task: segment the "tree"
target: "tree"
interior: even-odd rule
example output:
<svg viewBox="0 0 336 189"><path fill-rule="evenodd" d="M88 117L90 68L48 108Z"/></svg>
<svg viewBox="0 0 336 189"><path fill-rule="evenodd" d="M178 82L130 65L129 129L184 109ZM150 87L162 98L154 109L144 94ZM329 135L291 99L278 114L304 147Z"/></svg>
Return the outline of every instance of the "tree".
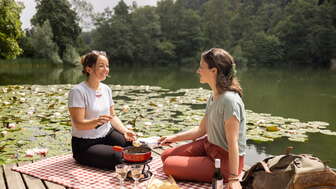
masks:
<svg viewBox="0 0 336 189"><path fill-rule="evenodd" d="M73 46L69 45L67 45L64 54L63 52L63 56L62 58L65 64L70 64L68 65L76 66L80 65L80 56L77 51Z"/></svg>
<svg viewBox="0 0 336 189"><path fill-rule="evenodd" d="M197 62L196 57L197 59L197 54L203 47L203 33L201 29L201 19L197 12L191 9L184 8L181 2L176 2L175 5L177 12L176 19L177 25L176 29L176 33L172 39L175 46L175 52L178 58L178 63L190 63Z"/></svg>
<svg viewBox="0 0 336 189"><path fill-rule="evenodd" d="M252 64L256 65L257 64L271 65L282 64L283 62L283 48L280 41L277 36L267 34L263 32L260 32L256 34L254 39L246 43L245 47L244 48L246 56L250 65Z"/></svg>
<svg viewBox="0 0 336 189"><path fill-rule="evenodd" d="M196 57L197 51L198 53L203 45L203 33L201 29L201 19L196 11L185 7L183 1L164 0L159 2L157 8L157 12L160 17L161 32L162 31L161 41L164 42L160 46L164 52L169 52L173 49L166 49L169 48L174 48L173 59L176 63L188 63L193 62Z"/></svg>
<svg viewBox="0 0 336 189"><path fill-rule="evenodd" d="M156 10L158 15L159 15L161 31L162 31L161 40L171 40L174 36L176 31L176 27L177 23L176 14L174 6L174 0L163 0L158 2Z"/></svg>
<svg viewBox="0 0 336 189"><path fill-rule="evenodd" d="M184 7L187 8L189 8L195 10L200 10L203 4L207 1L209 0L178 0L182 2Z"/></svg>
<svg viewBox="0 0 336 189"><path fill-rule="evenodd" d="M240 9L231 17L230 26L232 39L231 40L232 47L227 50L231 51L237 62L243 64L249 63L249 65L282 63L283 57L284 56L283 51L282 43L278 36L274 31L275 27L283 17L283 7L280 6L282 2L278 1L247 1L237 7Z"/></svg>
<svg viewBox="0 0 336 189"><path fill-rule="evenodd" d="M41 25L47 20L49 20L53 35L53 39L59 48L59 54L62 58L65 51L67 46L70 45L77 48L77 39L81 32L78 22L78 18L76 12L70 8L70 3L66 0L37 0L37 5L36 7L37 11L32 20L32 23L34 26Z"/></svg>
<svg viewBox="0 0 336 189"><path fill-rule="evenodd" d="M0 0L0 58L17 58L15 57L22 53L22 49L20 48L18 43L19 39L23 36L23 32L21 28L20 16L21 10L22 12L23 7L22 5L17 3L13 0Z"/></svg>
<svg viewBox="0 0 336 189"><path fill-rule="evenodd" d="M118 5L113 9L115 14L110 9L106 9L103 13L96 18L96 23L97 29L93 33L94 38L94 42L93 47L97 49L102 49L106 52L113 62L130 63L134 60L134 46L132 43L132 32L129 12L129 8L127 6L124 1L120 1Z"/></svg>
<svg viewBox="0 0 336 189"><path fill-rule="evenodd" d="M34 50L34 53L36 57L48 59L52 61L52 63L58 64L62 63L62 61L59 56L58 53L58 48L57 44L53 42L53 35L52 30L50 24L48 20L46 20L41 26L39 25L34 27L32 31L31 37L28 38Z"/></svg>
<svg viewBox="0 0 336 189"><path fill-rule="evenodd" d="M72 4L72 9L77 13L79 20L79 24L81 28L85 31L88 31L92 29L93 27L93 18L95 15L93 11L93 5L86 0L70 0L71 6Z"/></svg>
<svg viewBox="0 0 336 189"><path fill-rule="evenodd" d="M285 48L285 60L294 64L307 64L323 66L328 66L332 58L335 58L336 54L336 29L335 22L336 18L335 16L336 6L331 3L327 2L319 6L315 2L300 0L295 0L286 7L285 11L286 19L284 19L276 26L275 30L278 34L279 38L283 43Z"/></svg>
<svg viewBox="0 0 336 189"><path fill-rule="evenodd" d="M24 35L19 41L19 45L21 49L22 47L23 52L21 56L26 57L34 57L35 52L34 51L31 41L32 29L25 29L24 34Z"/></svg>
<svg viewBox="0 0 336 189"><path fill-rule="evenodd" d="M205 3L203 8L202 15L202 19L203 31L206 38L206 42L205 46L206 48L217 47L228 49L232 46L232 38L230 26L230 20L233 15L233 10L230 10L230 3L226 0L212 0Z"/></svg>
<svg viewBox="0 0 336 189"><path fill-rule="evenodd" d="M117 4L118 5L114 7L114 13L116 17L120 17L126 20L128 20L129 16L128 18L129 14L129 8L123 0L122 0Z"/></svg>
<svg viewBox="0 0 336 189"><path fill-rule="evenodd" d="M159 17L156 13L154 7L146 6L141 8L136 9L135 11L131 13L132 23L131 25L132 29L132 44L134 44L134 58L139 62L148 64L159 59L158 57L160 54L158 46L160 42L158 38L161 32L160 26Z"/></svg>
<svg viewBox="0 0 336 189"><path fill-rule="evenodd" d="M322 66L327 66L332 61L336 60L336 0L313 0L309 1L303 0L170 0L162 0L157 2L157 7L137 7L135 2L131 8L122 1L112 10L107 10L96 19L96 30L89 35L82 35L88 44L93 42L95 48L107 51L113 62L131 62L135 63L144 62L171 64L188 63L197 60L201 50L216 47L224 48L234 55L236 62L248 65L285 63L290 64L306 64Z"/></svg>

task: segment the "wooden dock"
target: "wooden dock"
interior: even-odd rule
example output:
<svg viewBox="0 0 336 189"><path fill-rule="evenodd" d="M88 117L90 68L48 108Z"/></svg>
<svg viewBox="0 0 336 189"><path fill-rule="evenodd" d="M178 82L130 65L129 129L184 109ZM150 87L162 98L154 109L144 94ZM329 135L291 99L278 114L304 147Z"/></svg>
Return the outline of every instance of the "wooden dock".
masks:
<svg viewBox="0 0 336 189"><path fill-rule="evenodd" d="M20 173L11 170L12 167L27 164L32 162L24 162L22 163L12 164L6 165L2 165L0 171L1 175L0 182L0 189L63 189L66 187L56 184L42 180Z"/></svg>
<svg viewBox="0 0 336 189"><path fill-rule="evenodd" d="M32 163L32 161L28 162L20 162L16 164L14 164L2 165L0 171L1 176L0 179L0 189L63 189L67 188L67 187L46 181L20 173L11 170L12 167L23 165L30 163ZM162 152L165 149L161 148L157 148L153 150L153 156L159 156Z"/></svg>

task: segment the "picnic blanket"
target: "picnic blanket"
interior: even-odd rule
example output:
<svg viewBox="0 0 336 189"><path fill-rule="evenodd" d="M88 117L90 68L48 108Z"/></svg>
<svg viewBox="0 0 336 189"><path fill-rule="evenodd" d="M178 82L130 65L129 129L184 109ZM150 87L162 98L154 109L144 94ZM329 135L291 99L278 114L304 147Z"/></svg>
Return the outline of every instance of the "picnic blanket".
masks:
<svg viewBox="0 0 336 189"><path fill-rule="evenodd" d="M69 155L59 156L47 158L33 163L17 167L13 167L12 170L38 178L44 180L52 182L71 188L79 189L94 188L98 189L119 188L119 181L114 172L105 170L98 169L86 166L81 165L75 162L75 161L70 153ZM153 173L156 178L163 179L167 179L167 176L163 172L162 167L162 163L159 157L154 157L152 161L149 163L151 172ZM211 185L207 183L187 182L177 182L180 188L185 189L192 189L209 188ZM125 181L123 186L127 188L131 188L134 186L133 183ZM143 189L146 188L148 181L143 181L138 186Z"/></svg>

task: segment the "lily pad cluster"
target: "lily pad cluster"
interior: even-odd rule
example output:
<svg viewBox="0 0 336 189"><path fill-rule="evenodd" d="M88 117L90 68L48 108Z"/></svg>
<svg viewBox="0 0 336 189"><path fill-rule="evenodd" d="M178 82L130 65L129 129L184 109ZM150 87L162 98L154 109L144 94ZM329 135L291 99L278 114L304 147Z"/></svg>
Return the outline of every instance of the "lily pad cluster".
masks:
<svg viewBox="0 0 336 189"><path fill-rule="evenodd" d="M329 123L318 121L304 122L300 122L298 119L286 118L275 116L271 116L271 114L259 113L260 114L247 110L247 138L254 141L259 142L272 141L277 138L283 137L287 137L291 141L300 142L304 142L308 140L308 136L307 133L320 133L328 135L336 135L336 132L325 129L329 124Z"/></svg>
<svg viewBox="0 0 336 189"><path fill-rule="evenodd" d="M71 123L68 112L67 105L68 92L72 87L72 85L12 85L10 86L0 86L0 164L24 160L28 160L40 158L40 156L32 156L30 152L34 149L46 149L49 156L71 153ZM154 86L129 86L111 85L117 113L127 127L133 129L140 137L161 136L177 133L189 129L198 125L204 115L206 103L211 91L202 88L194 89L182 89L173 91ZM280 137L288 137L289 140L303 142L308 139L307 133L312 132L319 132L323 134L336 135L336 132L331 131L326 129L328 123L315 121L303 123L296 119L292 119L272 116L269 114L262 114L247 110L247 135L248 139L256 141L270 141Z"/></svg>

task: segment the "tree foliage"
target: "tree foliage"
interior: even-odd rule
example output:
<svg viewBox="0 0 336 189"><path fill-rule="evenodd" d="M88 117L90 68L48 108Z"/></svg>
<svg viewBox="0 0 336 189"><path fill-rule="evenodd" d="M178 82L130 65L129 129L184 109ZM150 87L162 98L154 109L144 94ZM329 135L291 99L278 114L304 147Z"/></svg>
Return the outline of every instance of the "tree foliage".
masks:
<svg viewBox="0 0 336 189"><path fill-rule="evenodd" d="M77 48L77 39L81 32L81 28L79 27L77 15L75 11L71 9L70 3L66 0L36 0L37 5L36 7L37 11L32 20L31 19L33 26L41 25L47 20L49 20L53 35L53 40L59 48L59 53L62 58L67 46L70 45Z"/></svg>
<svg viewBox="0 0 336 189"><path fill-rule="evenodd" d="M133 55L136 60L145 64L153 64L152 60L156 60L159 59L159 55L163 53L158 47L161 43L158 37L161 30L159 22L159 17L156 13L153 7L146 6L146 7L136 9L132 14L131 20L132 24L131 27L132 34L131 43L134 44L134 51Z"/></svg>
<svg viewBox="0 0 336 189"><path fill-rule="evenodd" d="M132 40L131 21L130 23L129 7L123 2L125 1L120 1L118 5L112 10L106 8L105 12L97 17L96 22L97 29L93 33L93 48L103 50L107 52L109 57L115 62L129 62L133 59L134 47L131 41Z"/></svg>
<svg viewBox="0 0 336 189"><path fill-rule="evenodd" d="M308 1L300 0L295 0L284 9L284 14L286 15L286 19L279 22L275 29L280 39L284 43L285 59L288 62L299 64L314 64L327 65L332 58L336 58L336 18L335 16L336 6L331 3L326 2L319 6Z"/></svg>
<svg viewBox="0 0 336 189"><path fill-rule="evenodd" d="M280 0L253 0L249 1L223 0L194 1L186 0L160 0L155 7L128 7L122 0L113 10L107 11L96 19L97 27L94 33L95 39L95 48L106 49L116 62L141 63L169 63L182 64L196 62L201 51L212 47L218 47L226 49L236 57L236 62L243 64L252 65L262 64L269 65L294 64L306 64L324 66L328 66L331 60L336 58L335 38L336 34L336 6L334 1Z"/></svg>
<svg viewBox="0 0 336 189"><path fill-rule="evenodd" d="M95 15L94 11L93 10L93 5L88 2L89 1L83 0L70 0L70 2L72 6L71 8L77 13L79 21L79 25L84 31L88 31L92 29L93 27L93 19Z"/></svg>
<svg viewBox="0 0 336 189"><path fill-rule="evenodd" d="M197 54L202 46L203 38L201 27L201 18L195 10L185 8L182 3L176 3L171 0L159 2L157 7L146 6L137 8L137 6L130 7L126 5L124 1L120 1L118 5L113 10L107 10L102 14L96 18L96 23L97 29L93 32L93 47L99 49L105 49L114 62L140 64L165 64L172 63L193 62L197 56Z"/></svg>
<svg viewBox="0 0 336 189"><path fill-rule="evenodd" d="M20 15L21 11L23 7L22 5L17 3L13 0L0 0L0 58L14 58L20 54L22 53L22 49L20 48L18 43L19 39L23 36L23 32L21 28Z"/></svg>
<svg viewBox="0 0 336 189"><path fill-rule="evenodd" d="M146 6L141 8L134 2L130 7L122 0L112 9L107 9L102 13L94 17L95 29L89 32L82 33L81 40L77 40L79 34L76 13L70 9L66 0L49 1L45 0L38 0L38 11L34 17L33 23L40 24L46 20L50 20L53 36L53 40L59 48L60 54L63 59L71 59L75 48L83 53L89 49L94 49L107 51L112 63L145 64L178 64L187 65L198 62L200 52L211 47L223 48L232 53L238 64L253 65L310 65L327 67L331 62L336 60L336 1L330 0L236 0L159 0L156 7ZM85 7L84 0L71 0L76 4L75 9L82 14ZM80 47L78 41L83 41ZM24 46L29 48L29 42Z"/></svg>
<svg viewBox="0 0 336 189"><path fill-rule="evenodd" d="M52 63L58 64L62 63L62 61L58 53L58 48L57 44L53 41L53 35L52 30L50 24L48 20L47 20L41 25L35 26L32 31L31 35L28 39L28 40L33 48L35 53L34 53L36 57L48 59L52 61Z"/></svg>
<svg viewBox="0 0 336 189"><path fill-rule="evenodd" d="M65 49L65 53L64 51L62 59L65 64L71 65L75 66L80 65L80 56L77 51L73 46L69 45L67 45Z"/></svg>

